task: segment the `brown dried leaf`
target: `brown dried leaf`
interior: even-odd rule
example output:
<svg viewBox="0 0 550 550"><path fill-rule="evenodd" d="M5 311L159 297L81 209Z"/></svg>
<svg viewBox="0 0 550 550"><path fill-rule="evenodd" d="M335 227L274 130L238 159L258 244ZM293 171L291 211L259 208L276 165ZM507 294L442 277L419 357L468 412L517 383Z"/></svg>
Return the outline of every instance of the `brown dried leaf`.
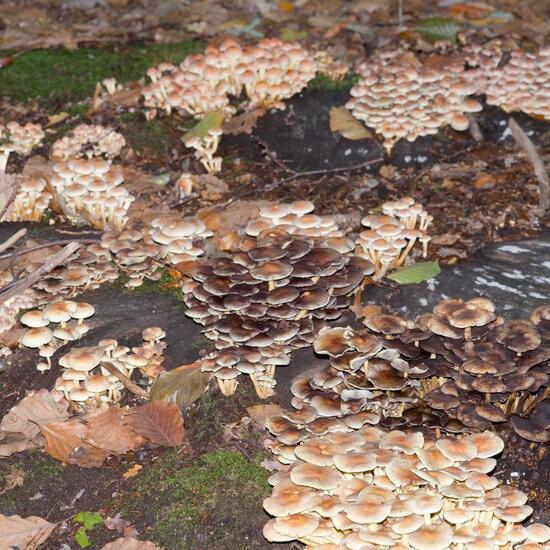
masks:
<svg viewBox="0 0 550 550"><path fill-rule="evenodd" d="M14 548L18 548L26 550L34 550L47 539L56 525L45 520L39 517L32 516L27 518L22 518L19 516L5 516L0 513L0 548L7 549Z"/></svg>
<svg viewBox="0 0 550 550"><path fill-rule="evenodd" d="M39 445L23 434L18 432L8 432L0 431L0 457L7 457L19 452L37 447Z"/></svg>
<svg viewBox="0 0 550 550"><path fill-rule="evenodd" d="M86 438L87 442L99 448L116 453L121 454L137 449L143 441L141 437L133 432L123 421L123 412L119 407L111 406L106 410L97 414L87 418L88 432Z"/></svg>
<svg viewBox="0 0 550 550"><path fill-rule="evenodd" d="M330 111L330 127L331 131L338 133L347 139L352 140L357 140L369 138L372 138L372 134L360 121L355 118L349 110L342 106L340 107L332 107Z"/></svg>
<svg viewBox="0 0 550 550"><path fill-rule="evenodd" d="M461 239L461 235L454 233L447 233L440 235L436 236L432 239L432 243L437 246L446 245L453 245Z"/></svg>
<svg viewBox="0 0 550 550"><path fill-rule="evenodd" d="M17 466L12 465L9 471L5 477L4 486L0 492L0 496L1 495L15 488L23 485L25 477L25 473L22 469L15 467Z"/></svg>
<svg viewBox="0 0 550 550"><path fill-rule="evenodd" d="M247 412L250 417L258 424L264 428L266 427L267 421L271 417L280 415L283 411L282 407L278 405L274 404L265 404L267 405L257 404L259 405L254 405L247 408Z"/></svg>
<svg viewBox="0 0 550 550"><path fill-rule="evenodd" d="M125 419L131 428L139 434L153 443L160 446L177 446L183 441L184 435L183 417L178 406L172 403L158 400L150 402L134 409L130 414L126 415Z"/></svg>
<svg viewBox="0 0 550 550"><path fill-rule="evenodd" d="M140 541L132 537L124 537L116 540L103 546L101 550L162 550L162 548L155 545L154 543L146 541Z"/></svg>
<svg viewBox="0 0 550 550"><path fill-rule="evenodd" d="M250 134L255 126L259 117L263 116L265 113L265 109L253 109L255 110L248 111L231 118L224 123L223 128L223 133L225 134L238 135L244 133Z"/></svg>
<svg viewBox="0 0 550 550"><path fill-rule="evenodd" d="M0 423L0 432L11 432L23 434L30 442L39 443L40 439L39 435L40 431L37 424L47 424L51 422L65 419L69 416L67 410L68 404L65 400L55 401L45 389L29 395L23 399L10 410L4 417Z"/></svg>
<svg viewBox="0 0 550 550"><path fill-rule="evenodd" d="M86 442L87 428L78 418L72 418L65 421L55 422L45 425L40 425L41 432L46 441L45 450L53 457L60 461L85 467L100 467L109 454L107 451L93 446Z"/></svg>

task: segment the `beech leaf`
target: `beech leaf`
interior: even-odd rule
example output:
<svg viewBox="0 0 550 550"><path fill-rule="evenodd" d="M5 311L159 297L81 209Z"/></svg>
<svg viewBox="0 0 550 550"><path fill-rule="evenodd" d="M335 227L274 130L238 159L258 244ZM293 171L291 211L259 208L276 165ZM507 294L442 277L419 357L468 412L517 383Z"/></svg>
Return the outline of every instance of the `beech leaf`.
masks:
<svg viewBox="0 0 550 550"><path fill-rule="evenodd" d="M431 17L421 20L416 27L416 31L423 36L422 37L431 42L435 42L444 40L452 43L456 43L456 33L460 30L460 26L453 19L441 17Z"/></svg>
<svg viewBox="0 0 550 550"><path fill-rule="evenodd" d="M176 404L181 408L187 407L201 397L205 390L208 384L208 376L198 366L196 369L180 371L172 371L161 375L153 385L150 391L150 398L153 400L162 400L169 401Z"/></svg>
<svg viewBox="0 0 550 550"><path fill-rule="evenodd" d="M27 518L23 518L19 516L5 516L0 513L0 548L5 549L18 548L26 550L34 550L47 539L56 525L45 520L39 517L33 516Z"/></svg>
<svg viewBox="0 0 550 550"><path fill-rule="evenodd" d="M103 546L100 550L163 550L152 542L144 541L140 541L132 537L124 537L118 539Z"/></svg>
<svg viewBox="0 0 550 550"><path fill-rule="evenodd" d="M223 113L220 111L210 111L198 123L181 138L184 143L191 138L197 137L202 140L208 133L212 129L221 129L223 122Z"/></svg>
<svg viewBox="0 0 550 550"><path fill-rule="evenodd" d="M440 267L438 262L418 262L413 265L399 268L389 274L386 277L402 285L420 283L436 277L440 272Z"/></svg>
<svg viewBox="0 0 550 550"><path fill-rule="evenodd" d="M372 138L372 134L360 121L355 118L349 110L342 106L337 107L332 107L330 111L330 127L331 131L338 133L347 139L352 140L357 140L369 138Z"/></svg>
<svg viewBox="0 0 550 550"><path fill-rule="evenodd" d="M123 413L119 407L111 406L106 410L87 418L88 432L86 440L91 444L95 446L115 453L122 454L138 448L141 442L141 438L134 433L123 421Z"/></svg>
<svg viewBox="0 0 550 550"><path fill-rule="evenodd" d="M179 408L176 404L170 403L166 401L156 400L136 408L129 414L124 419L130 427L140 435L157 445L174 447L178 445L183 441L184 435L183 417Z"/></svg>

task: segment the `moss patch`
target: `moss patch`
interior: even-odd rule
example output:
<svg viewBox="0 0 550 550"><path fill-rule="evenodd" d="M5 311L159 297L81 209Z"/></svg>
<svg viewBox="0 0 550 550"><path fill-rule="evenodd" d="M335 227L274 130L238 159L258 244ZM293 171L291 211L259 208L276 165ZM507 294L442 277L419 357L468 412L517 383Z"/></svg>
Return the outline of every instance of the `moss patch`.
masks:
<svg viewBox="0 0 550 550"><path fill-rule="evenodd" d="M313 80L310 81L307 90L348 90L359 81L360 77L353 73L348 74L346 77L340 80L335 80L326 74L322 73L318 73Z"/></svg>
<svg viewBox="0 0 550 550"><path fill-rule="evenodd" d="M237 451L217 450L206 454L193 461L182 461L177 453L168 451L136 479L130 491L124 494L120 509L123 517L135 521L141 519L150 526L144 537L151 539L169 549L194 548L207 548L214 550L233 548L259 550L267 547L260 530L267 519L262 510L262 500L271 492L267 480L268 474L259 464L259 458L249 462Z"/></svg>
<svg viewBox="0 0 550 550"><path fill-rule="evenodd" d="M133 46L119 49L105 48L81 48L71 50L60 48L30 51L18 57L14 63L0 70L0 93L16 101L25 101L32 99L47 101L74 101L92 95L96 83L108 77L114 76L121 82L141 78L149 67L162 62L179 62L191 53L199 51L204 45L196 39L183 42L149 46Z"/></svg>

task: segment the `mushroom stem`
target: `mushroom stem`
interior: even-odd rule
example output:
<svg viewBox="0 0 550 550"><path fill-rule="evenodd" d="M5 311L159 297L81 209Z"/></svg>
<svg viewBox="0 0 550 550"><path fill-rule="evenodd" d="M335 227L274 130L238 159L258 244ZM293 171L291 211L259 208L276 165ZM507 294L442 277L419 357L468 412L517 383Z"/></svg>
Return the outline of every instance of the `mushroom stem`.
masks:
<svg viewBox="0 0 550 550"><path fill-rule="evenodd" d="M471 339L471 327L466 327L464 330L464 337L466 341L470 341Z"/></svg>

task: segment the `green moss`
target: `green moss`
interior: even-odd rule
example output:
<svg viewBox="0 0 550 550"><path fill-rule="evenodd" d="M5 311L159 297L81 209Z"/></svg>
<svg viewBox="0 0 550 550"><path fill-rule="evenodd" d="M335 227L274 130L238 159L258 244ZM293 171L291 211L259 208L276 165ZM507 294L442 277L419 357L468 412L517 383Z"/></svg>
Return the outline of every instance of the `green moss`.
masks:
<svg viewBox="0 0 550 550"><path fill-rule="evenodd" d="M141 78L149 67L162 62L179 62L188 55L201 49L202 43L196 39L178 43L148 46L133 46L121 49L105 48L80 48L73 50L59 48L29 51L17 58L16 62L0 70L0 93L17 101L26 101L30 99L45 101L72 101L81 99L92 95L96 83L108 77L114 76L121 82Z"/></svg>
<svg viewBox="0 0 550 550"><path fill-rule="evenodd" d="M183 292L179 286L169 286L177 280L171 275L169 271L165 269L162 273L160 279L156 281L145 278L142 285L131 291L135 293L154 292L168 295L174 298L183 304Z"/></svg>
<svg viewBox="0 0 550 550"><path fill-rule="evenodd" d="M322 73L318 73L313 80L308 83L308 90L346 90L350 88L359 81L360 76L352 73L348 74L343 80L334 80L329 75Z"/></svg>
<svg viewBox="0 0 550 550"><path fill-rule="evenodd" d="M238 451L216 450L187 463L181 463L177 452L168 452L136 479L132 491L126 495L121 511L124 517L131 518L148 513L153 515L148 523L152 526L146 536L169 549L192 548L207 548L214 550L231 548L250 549L262 549L267 546L261 534L261 528L266 519L262 511L261 502L270 492L267 480L268 474L259 464L260 456L249 462Z"/></svg>

